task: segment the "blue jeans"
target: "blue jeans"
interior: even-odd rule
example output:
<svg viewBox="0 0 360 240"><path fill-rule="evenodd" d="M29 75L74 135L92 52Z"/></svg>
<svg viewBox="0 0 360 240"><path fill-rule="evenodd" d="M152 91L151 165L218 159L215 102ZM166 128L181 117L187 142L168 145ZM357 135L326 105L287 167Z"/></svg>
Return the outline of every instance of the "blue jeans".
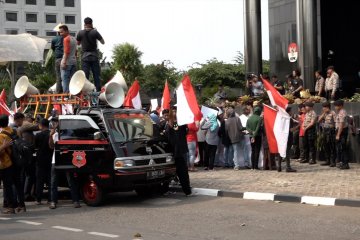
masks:
<svg viewBox="0 0 360 240"><path fill-rule="evenodd" d="M62 86L63 92L64 93L69 93L69 85L71 78L75 72L76 70L76 66L74 65L67 65L65 69L61 69Z"/></svg>
<svg viewBox="0 0 360 240"><path fill-rule="evenodd" d="M51 187L50 191L51 197L51 202L57 203L58 201L58 188L57 173L55 168L55 164L52 164L51 171Z"/></svg>
<svg viewBox="0 0 360 240"><path fill-rule="evenodd" d="M224 146L224 163L225 167L233 167L234 165L233 159L234 153L233 146L231 145L227 146Z"/></svg>
<svg viewBox="0 0 360 240"><path fill-rule="evenodd" d="M243 166L248 167L252 166L251 165L250 160L251 153L251 149L250 140L249 141L248 136L244 136L246 137L240 142L241 146L241 148L243 159ZM242 165L241 163L240 165Z"/></svg>
<svg viewBox="0 0 360 240"><path fill-rule="evenodd" d="M85 73L87 79L89 79L91 69L94 80L95 85L98 92L101 91L100 74L100 65L98 60L94 61L89 61L83 60L82 63L82 69Z"/></svg>
<svg viewBox="0 0 360 240"><path fill-rule="evenodd" d="M234 157L233 160L235 167L240 167L240 163L241 147L241 142L237 142L239 143L233 143L232 145L234 153Z"/></svg>
<svg viewBox="0 0 360 240"><path fill-rule="evenodd" d="M188 165L189 167L193 167L195 162L196 156L196 142L194 141L187 143L189 152L188 153Z"/></svg>

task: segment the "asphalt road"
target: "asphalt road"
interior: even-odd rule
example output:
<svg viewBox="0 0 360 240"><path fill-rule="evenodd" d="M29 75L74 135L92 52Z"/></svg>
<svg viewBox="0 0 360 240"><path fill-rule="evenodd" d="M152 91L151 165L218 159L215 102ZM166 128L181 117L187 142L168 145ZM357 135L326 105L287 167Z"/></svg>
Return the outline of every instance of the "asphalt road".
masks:
<svg viewBox="0 0 360 240"><path fill-rule="evenodd" d="M79 209L74 209L69 201L61 201L61 206L55 210L49 210L47 205L36 206L32 204L28 204L28 212L9 216L0 215L0 240L65 239L119 239L126 240L134 239L135 233L140 233L144 240L176 239L181 240L204 239L217 239L221 240L230 239L250 239L255 240L266 239L287 240L294 239L355 240L360 239L360 208L315 206L287 203L264 202L229 198L219 198L202 196L186 197L180 194L176 194L164 197L140 198L133 194L115 194L110 196L105 205L97 208L83 206Z"/></svg>

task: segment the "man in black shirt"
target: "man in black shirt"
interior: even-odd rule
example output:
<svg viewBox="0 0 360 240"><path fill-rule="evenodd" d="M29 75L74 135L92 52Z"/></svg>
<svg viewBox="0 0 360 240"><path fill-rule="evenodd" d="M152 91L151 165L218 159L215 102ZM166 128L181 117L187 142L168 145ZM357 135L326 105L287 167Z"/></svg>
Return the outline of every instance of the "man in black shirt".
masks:
<svg viewBox="0 0 360 240"><path fill-rule="evenodd" d="M40 205L42 197L44 184L46 182L48 187L50 187L51 171L51 167L53 151L50 147L49 144L50 133L49 126L49 121L46 119L42 119L40 123L40 131L35 137L35 147L37 151L36 158L36 192L37 204ZM50 194L48 194L48 202L50 202Z"/></svg>
<svg viewBox="0 0 360 240"><path fill-rule="evenodd" d="M62 82L60 70L60 64L63 57L63 37L58 33L57 32L57 36L54 37L51 42L51 49L53 50L55 57L55 64L56 82L56 93L61 93L62 91Z"/></svg>
<svg viewBox="0 0 360 240"><path fill-rule="evenodd" d="M285 90L283 81L278 79L279 78L275 75L274 74L271 78L271 82L276 90L282 95L286 94L285 93Z"/></svg>
<svg viewBox="0 0 360 240"><path fill-rule="evenodd" d="M85 73L87 79L89 79L90 71L91 69L93 76L94 80L97 91L101 91L100 78L100 69L98 53L97 46L97 41L100 41L100 43L105 44L104 40L100 34L93 26L93 22L91 18L88 17L84 19L84 29L80 31L77 35L76 39L79 46L81 43L82 51L82 69Z"/></svg>

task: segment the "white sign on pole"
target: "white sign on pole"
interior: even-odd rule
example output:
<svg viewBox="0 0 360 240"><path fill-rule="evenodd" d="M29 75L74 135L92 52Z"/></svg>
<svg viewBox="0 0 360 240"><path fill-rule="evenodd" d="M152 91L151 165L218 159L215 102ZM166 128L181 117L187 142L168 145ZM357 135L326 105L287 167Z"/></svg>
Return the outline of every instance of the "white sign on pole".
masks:
<svg viewBox="0 0 360 240"><path fill-rule="evenodd" d="M203 118L206 118L211 115L214 114L217 116L218 112L219 111L205 106L202 106L201 109L202 115L203 113Z"/></svg>

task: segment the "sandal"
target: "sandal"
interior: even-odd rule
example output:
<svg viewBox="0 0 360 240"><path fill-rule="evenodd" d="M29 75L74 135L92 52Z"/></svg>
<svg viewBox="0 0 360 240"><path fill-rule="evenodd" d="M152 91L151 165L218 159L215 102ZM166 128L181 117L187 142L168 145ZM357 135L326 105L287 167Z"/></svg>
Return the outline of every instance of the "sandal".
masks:
<svg viewBox="0 0 360 240"><path fill-rule="evenodd" d="M3 214L15 214L15 209L13 208L7 208L3 210L2 213Z"/></svg>

